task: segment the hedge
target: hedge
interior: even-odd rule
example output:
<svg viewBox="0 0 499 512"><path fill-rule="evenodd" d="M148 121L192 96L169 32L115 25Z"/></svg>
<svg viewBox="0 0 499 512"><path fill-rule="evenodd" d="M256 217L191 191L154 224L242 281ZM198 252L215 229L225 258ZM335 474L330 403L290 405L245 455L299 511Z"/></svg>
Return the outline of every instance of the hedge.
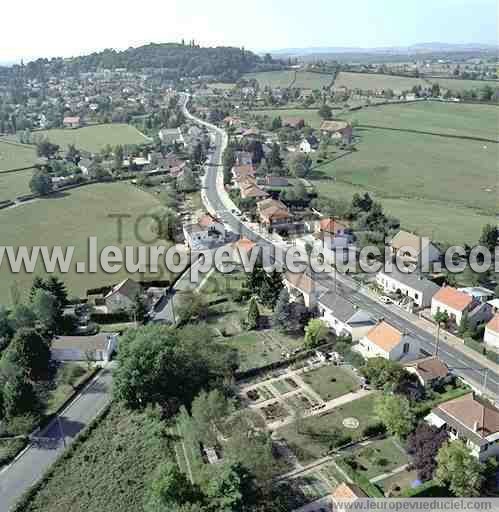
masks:
<svg viewBox="0 0 499 512"><path fill-rule="evenodd" d="M354 470L347 464L341 460L337 460L337 463L350 478L356 484L371 498L385 498L384 494L377 485L370 482L368 478Z"/></svg>

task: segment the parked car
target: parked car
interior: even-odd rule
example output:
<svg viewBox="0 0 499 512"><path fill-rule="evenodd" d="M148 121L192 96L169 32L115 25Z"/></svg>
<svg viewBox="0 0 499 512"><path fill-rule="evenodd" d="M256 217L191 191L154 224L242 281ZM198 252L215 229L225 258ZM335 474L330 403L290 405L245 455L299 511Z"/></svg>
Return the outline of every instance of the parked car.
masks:
<svg viewBox="0 0 499 512"><path fill-rule="evenodd" d="M380 301L384 304L391 304L393 302L391 298L385 295L384 295L380 297Z"/></svg>

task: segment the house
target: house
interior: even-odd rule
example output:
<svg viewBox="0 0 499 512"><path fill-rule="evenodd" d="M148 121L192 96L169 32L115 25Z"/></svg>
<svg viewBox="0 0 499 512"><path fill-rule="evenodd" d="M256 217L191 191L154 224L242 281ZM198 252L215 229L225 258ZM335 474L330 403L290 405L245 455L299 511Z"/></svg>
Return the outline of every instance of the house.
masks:
<svg viewBox="0 0 499 512"><path fill-rule="evenodd" d="M279 188L284 188L289 186L289 181L287 178L278 176L267 175L262 178L257 179L257 183L264 188L272 189Z"/></svg>
<svg viewBox="0 0 499 512"><path fill-rule="evenodd" d="M78 116L68 116L63 118L63 126L66 128L72 128L70 129L79 128L81 125L81 118Z"/></svg>
<svg viewBox="0 0 499 512"><path fill-rule="evenodd" d="M300 152L308 154L314 151L318 148L318 140L315 136L311 135L311 136L304 138L301 142L299 146L299 148Z"/></svg>
<svg viewBox="0 0 499 512"><path fill-rule="evenodd" d="M251 240L243 237L235 242L231 245L232 251L232 258L234 262L239 264L243 264L243 257L246 261L250 261L251 253L257 244Z"/></svg>
<svg viewBox="0 0 499 512"><path fill-rule="evenodd" d="M114 333L100 333L93 336L58 336L53 339L51 345L51 356L54 361L94 361L109 362L117 347L117 343L118 335Z"/></svg>
<svg viewBox="0 0 499 512"><path fill-rule="evenodd" d="M257 212L259 216L260 223L269 228L279 227L288 224L291 216L287 207L281 201L269 198L257 203Z"/></svg>
<svg viewBox="0 0 499 512"><path fill-rule="evenodd" d="M458 288L458 291L465 293L471 296L475 300L483 303L487 302L495 297L495 293L487 288L475 286L471 286L473 287L468 287Z"/></svg>
<svg viewBox="0 0 499 512"><path fill-rule="evenodd" d="M338 120L326 120L321 123L320 129L323 134L330 135L334 139L341 140L345 144L351 144L353 136L353 131L352 126L348 123L344 121Z"/></svg>
<svg viewBox="0 0 499 512"><path fill-rule="evenodd" d="M176 143L183 143L184 141L183 136L179 128L175 128L169 129L164 128L159 131L158 135L162 143L168 145L172 145Z"/></svg>
<svg viewBox="0 0 499 512"><path fill-rule="evenodd" d="M298 118L290 117L283 120L283 125L284 127L288 127L299 130L300 129L304 128L305 124L305 122L303 118Z"/></svg>
<svg viewBox="0 0 499 512"><path fill-rule="evenodd" d="M385 294L393 294L397 295L399 299L407 299L411 304L411 310L413 305L419 308L427 308L431 306L433 296L440 290L439 286L415 272L409 273L401 271L394 265L391 271L383 270L376 275L376 280L378 284L383 290Z"/></svg>
<svg viewBox="0 0 499 512"><path fill-rule="evenodd" d="M245 151L236 151L235 156L235 160L236 166L241 166L252 165L253 163L253 157L252 153Z"/></svg>
<svg viewBox="0 0 499 512"><path fill-rule="evenodd" d="M404 365L405 370L417 376L422 386L429 388L434 388L448 382L451 377L449 370L445 363L436 357L429 357Z"/></svg>
<svg viewBox="0 0 499 512"><path fill-rule="evenodd" d="M352 348L358 352L366 359L378 357L394 361L418 359L420 351L420 343L418 339L411 335L400 331L395 327L385 321L381 321L362 338L360 340L359 344Z"/></svg>
<svg viewBox="0 0 499 512"><path fill-rule="evenodd" d="M115 285L111 290L104 298L105 305L108 313L111 313L132 308L138 295L142 294L142 289L141 285L130 278L128 278Z"/></svg>
<svg viewBox="0 0 499 512"><path fill-rule="evenodd" d="M205 214L199 219L197 223L184 225L183 230L186 245L193 251L211 248L224 242L225 240L225 227L222 221L221 221L209 214Z"/></svg>
<svg viewBox="0 0 499 512"><path fill-rule="evenodd" d="M331 494L331 499L334 511L342 512L352 510L352 503L360 499L366 499L370 497L358 486L352 483L341 482Z"/></svg>
<svg viewBox="0 0 499 512"><path fill-rule="evenodd" d="M431 312L433 318L437 313L446 312L450 322L456 326L460 325L465 314L471 326L475 326L480 323L487 321L492 317L493 313L492 306L487 303L483 303L473 299L473 297L450 286L444 286L432 297Z"/></svg>
<svg viewBox="0 0 499 512"><path fill-rule="evenodd" d="M416 263L421 266L424 261L429 264L440 260L442 255L440 251L428 238L419 236L406 231L400 230L393 238L390 243L391 253L392 258L394 258L398 255L401 260L410 263Z"/></svg>
<svg viewBox="0 0 499 512"><path fill-rule="evenodd" d="M499 352L499 313L496 312L494 316L487 324L485 328L484 335L484 343L489 347Z"/></svg>
<svg viewBox="0 0 499 512"><path fill-rule="evenodd" d="M316 231L323 233L326 233L332 236L346 236L352 233L351 229L347 223L330 218L325 218L320 220L316 227Z"/></svg>
<svg viewBox="0 0 499 512"><path fill-rule="evenodd" d="M470 393L461 397L443 403L434 408L425 419L429 424L441 429L445 428L451 440L460 439L467 445L471 452L481 463L492 457L499 456L499 410L487 401L476 398L474 393Z"/></svg>
<svg viewBox="0 0 499 512"><path fill-rule="evenodd" d="M233 166L231 171L234 183L237 189L241 181L245 181L248 177L254 178L256 183L256 177L255 179L256 171L252 163L248 164L242 164Z"/></svg>
<svg viewBox="0 0 499 512"><path fill-rule="evenodd" d="M247 180L239 184L240 194L242 198L254 198L258 200L268 197L268 193L264 191L264 190L257 186L254 180L247 179Z"/></svg>
<svg viewBox="0 0 499 512"><path fill-rule="evenodd" d="M306 307L311 309L316 307L319 297L327 290L319 282L312 270L308 269L302 273L286 272L283 282L289 293L291 302L302 302Z"/></svg>
<svg viewBox="0 0 499 512"><path fill-rule="evenodd" d="M376 321L370 314L354 305L349 301L339 295L332 292L327 292L318 299L318 309L322 318L337 336L351 336L353 341L358 341L363 337L376 325Z"/></svg>

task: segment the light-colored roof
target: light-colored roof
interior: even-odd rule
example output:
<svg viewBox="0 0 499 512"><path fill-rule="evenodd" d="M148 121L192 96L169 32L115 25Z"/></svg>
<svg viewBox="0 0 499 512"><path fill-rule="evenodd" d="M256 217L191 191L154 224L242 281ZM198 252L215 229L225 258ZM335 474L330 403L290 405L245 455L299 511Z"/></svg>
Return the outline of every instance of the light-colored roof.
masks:
<svg viewBox="0 0 499 512"><path fill-rule="evenodd" d="M499 432L499 410L487 402L477 400L472 392L466 395L440 404L436 409L436 411L440 410L458 421L464 426L482 438L484 438L492 434Z"/></svg>
<svg viewBox="0 0 499 512"><path fill-rule="evenodd" d="M406 231L400 230L393 238L391 242L392 248L397 251L402 247L410 247L414 249L418 255L424 247L430 242L427 238L427 244L423 244L422 237L412 233Z"/></svg>
<svg viewBox="0 0 499 512"><path fill-rule="evenodd" d="M73 349L86 351L105 350L107 349L110 337L115 336L113 333L100 333L93 336L61 336L55 337L52 341L51 348L56 350Z"/></svg>
<svg viewBox="0 0 499 512"><path fill-rule="evenodd" d="M440 290L439 286L416 272L402 272L394 265L391 271L381 271L379 273L395 280L399 283L403 284L425 294L432 295L436 294Z"/></svg>
<svg viewBox="0 0 499 512"><path fill-rule="evenodd" d="M360 487L354 484L348 483L343 482L336 488L332 494L333 500L355 500L361 498L367 498L368 496Z"/></svg>
<svg viewBox="0 0 499 512"><path fill-rule="evenodd" d="M449 286L444 286L433 296L433 300L436 300L443 304L444 304L453 309L458 311L462 311L474 300L471 296L465 293L461 292L454 288Z"/></svg>
<svg viewBox="0 0 499 512"><path fill-rule="evenodd" d="M208 213L207 213L200 217L198 221L198 225L202 227L208 227L215 224L220 224L221 222L210 214Z"/></svg>
<svg viewBox="0 0 499 512"><path fill-rule="evenodd" d="M271 199L266 199L257 203L257 208L260 214L269 219L284 219L289 217L289 212L287 207L281 202L270 198Z"/></svg>
<svg viewBox="0 0 499 512"><path fill-rule="evenodd" d="M68 116L63 118L63 123L67 123L72 124L81 122L80 121L80 117L78 116Z"/></svg>
<svg viewBox="0 0 499 512"><path fill-rule="evenodd" d="M324 131L333 132L331 133L337 132L343 130L348 127L348 123L346 121L324 120L319 128L323 131Z"/></svg>
<svg viewBox="0 0 499 512"><path fill-rule="evenodd" d="M140 291L141 290L141 286L131 278L127 278L113 287L109 293L105 296L105 300L116 293L119 293L127 297L132 300L133 300Z"/></svg>
<svg viewBox="0 0 499 512"><path fill-rule="evenodd" d="M403 337L403 333L391 325L384 321L382 321L367 333L366 337L373 343L386 352L390 352L394 348L399 345Z"/></svg>
<svg viewBox="0 0 499 512"><path fill-rule="evenodd" d="M233 244L233 247L240 250L244 250L246 252L250 252L256 245L256 243L246 238L241 238Z"/></svg>
<svg viewBox="0 0 499 512"><path fill-rule="evenodd" d="M496 313L494 317L488 322L486 327L487 329L499 334L499 313Z"/></svg>

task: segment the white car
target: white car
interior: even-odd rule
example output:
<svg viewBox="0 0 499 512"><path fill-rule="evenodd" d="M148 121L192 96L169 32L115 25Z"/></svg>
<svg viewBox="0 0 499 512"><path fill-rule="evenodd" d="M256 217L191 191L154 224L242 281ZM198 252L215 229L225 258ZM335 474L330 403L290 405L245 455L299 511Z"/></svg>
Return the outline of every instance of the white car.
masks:
<svg viewBox="0 0 499 512"><path fill-rule="evenodd" d="M388 296L384 295L382 296L381 296L379 300L384 304L391 304L393 301Z"/></svg>

